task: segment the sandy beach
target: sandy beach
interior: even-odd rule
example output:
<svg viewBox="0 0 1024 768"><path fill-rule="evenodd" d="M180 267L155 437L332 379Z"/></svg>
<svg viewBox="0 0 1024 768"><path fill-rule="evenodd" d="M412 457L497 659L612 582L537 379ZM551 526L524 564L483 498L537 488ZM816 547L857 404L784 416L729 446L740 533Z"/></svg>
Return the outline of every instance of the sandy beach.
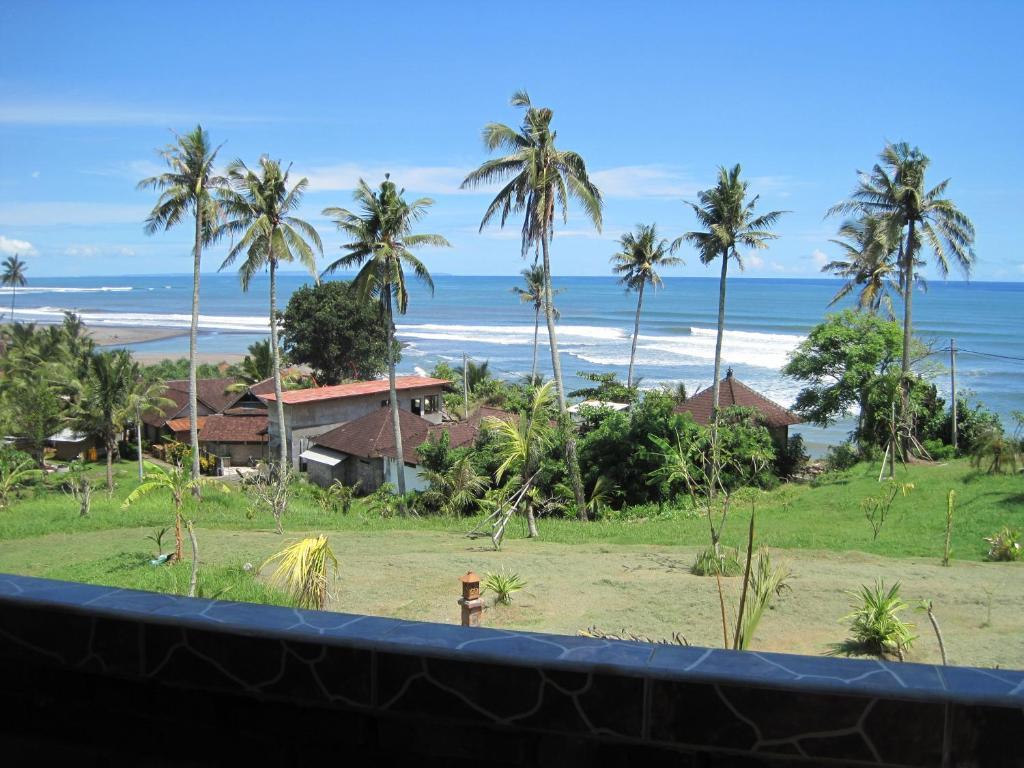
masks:
<svg viewBox="0 0 1024 768"><path fill-rule="evenodd" d="M168 328L118 326L109 326L95 327L88 328L88 335L101 347L118 347L179 337L183 337L183 350L181 354L170 354L166 352L148 352L137 349L132 350L133 357L142 364L147 365L158 363L165 359L175 359L187 356L187 330ZM217 352L205 353L200 350L197 357L200 364L214 364L222 362L230 364L241 362L244 358L244 352L232 353Z"/></svg>

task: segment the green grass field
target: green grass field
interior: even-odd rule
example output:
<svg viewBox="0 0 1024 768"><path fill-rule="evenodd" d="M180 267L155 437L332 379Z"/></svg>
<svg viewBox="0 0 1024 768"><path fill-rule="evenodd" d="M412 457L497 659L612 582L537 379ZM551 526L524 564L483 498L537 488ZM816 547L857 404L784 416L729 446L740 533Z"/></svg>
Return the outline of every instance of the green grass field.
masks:
<svg viewBox="0 0 1024 768"><path fill-rule="evenodd" d="M714 580L689 575L687 568L707 540L706 521L685 510L667 509L646 519L609 519L592 523L545 518L540 521L541 541L526 541L523 522L514 522L501 552L494 552L488 541L465 538L475 519L415 518L382 519L359 502L348 515L323 513L299 487L284 521L285 536L277 536L269 514L251 516L243 493L207 489L203 502L187 511L194 520L200 545L200 594L225 599L287 604L287 597L270 587L258 568L266 558L300 535L327 532L341 564L331 609L438 621L457 622L456 577L470 568L482 573L506 566L520 573L530 585L511 607L493 607L484 620L489 625L572 633L591 625L661 638L679 630L693 643L719 644L722 639ZM1024 477L979 475L964 461L943 465L918 465L897 479L916 486L907 497L898 496L876 541L861 509L862 498L879 492L877 468L865 465L810 485L789 485L737 501L725 530L725 544L744 547L752 500L757 516L757 540L793 569L792 587L761 625L755 647L819 654L843 638L844 627L836 621L849 610L847 591L880 578L903 581L905 601L934 598L954 662L1024 667L1024 564L985 563L986 537L1005 525L1024 530ZM73 498L54 490L28 489L8 509L0 510L0 571L175 593L186 592L190 570L188 540L185 562L170 566L150 566L156 545L145 536L174 522L170 499L156 492L125 511L120 504L136 483L133 464L117 466L117 488L112 498L97 490L90 518L80 518ZM956 491L952 568L941 567L948 490ZM933 660L936 654L927 621L917 616L919 640L913 659ZM738 580L726 580L727 599L734 599ZM173 548L173 531L167 531L163 551Z"/></svg>

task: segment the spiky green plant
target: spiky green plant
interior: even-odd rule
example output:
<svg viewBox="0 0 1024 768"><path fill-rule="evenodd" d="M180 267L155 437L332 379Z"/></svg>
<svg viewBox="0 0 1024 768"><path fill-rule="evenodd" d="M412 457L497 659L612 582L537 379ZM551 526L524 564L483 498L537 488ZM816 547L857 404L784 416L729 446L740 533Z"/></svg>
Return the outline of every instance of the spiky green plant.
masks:
<svg viewBox="0 0 1024 768"><path fill-rule="evenodd" d="M21 461L7 462L0 461L0 510L8 505L10 497L15 490L27 481L41 476L41 471L36 468L31 458L27 458Z"/></svg>
<svg viewBox="0 0 1024 768"><path fill-rule="evenodd" d="M320 535L299 540L270 557L261 565L261 569L274 561L279 561L278 566L271 578L271 583L285 589L291 596L298 608L324 610L330 597L329 590L331 572L337 573L338 561L330 547L327 535Z"/></svg>
<svg viewBox="0 0 1024 768"><path fill-rule="evenodd" d="M887 589L883 580L878 580L872 588L863 584L858 592L848 592L853 599L851 606L854 610L839 621L850 621L851 638L832 648L831 655L870 655L875 656L894 655L903 660L904 654L917 638L911 632L913 625L903 621L898 615L908 607L899 596L901 584L897 582Z"/></svg>
<svg viewBox="0 0 1024 768"><path fill-rule="evenodd" d="M510 605L512 601L512 595L526 586L526 582L516 573L503 568L500 572L487 574L484 584L484 591L492 591L496 597L496 602L506 605Z"/></svg>
<svg viewBox="0 0 1024 768"><path fill-rule="evenodd" d="M785 564L773 568L768 551L763 546L758 552L756 564L751 570L749 576L749 593L743 607L743 613L737 622L738 630L735 636L735 648L742 650L748 649L764 612L770 605L773 599L789 588L788 579L792 574Z"/></svg>
<svg viewBox="0 0 1024 768"><path fill-rule="evenodd" d="M990 561L1015 561L1022 558L1022 547L1020 541L1020 531L1004 526L1002 530L984 539L989 545L989 550L985 558Z"/></svg>

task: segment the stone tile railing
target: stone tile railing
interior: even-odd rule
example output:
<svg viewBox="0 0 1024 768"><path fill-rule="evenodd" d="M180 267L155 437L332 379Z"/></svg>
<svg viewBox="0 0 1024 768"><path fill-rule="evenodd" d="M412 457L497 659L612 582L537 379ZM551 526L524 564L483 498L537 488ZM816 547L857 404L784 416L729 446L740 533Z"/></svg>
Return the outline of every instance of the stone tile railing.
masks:
<svg viewBox="0 0 1024 768"><path fill-rule="evenodd" d="M964 766L1024 765L1024 672L728 651L461 627L180 597L0 574L0 732L6 757L22 755L41 765L62 757L92 763L220 765L258 759L260 766L327 760L347 764L416 760L415 765L802 765Z"/></svg>

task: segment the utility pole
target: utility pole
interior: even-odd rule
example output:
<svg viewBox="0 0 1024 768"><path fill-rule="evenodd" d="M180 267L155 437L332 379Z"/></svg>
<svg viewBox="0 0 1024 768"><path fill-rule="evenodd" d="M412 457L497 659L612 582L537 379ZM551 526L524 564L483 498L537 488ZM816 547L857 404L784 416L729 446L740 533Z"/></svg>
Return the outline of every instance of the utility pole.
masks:
<svg viewBox="0 0 1024 768"><path fill-rule="evenodd" d="M463 356L463 378L464 400L464 417L467 421L469 417L469 399L468 376L468 355L464 351Z"/></svg>
<svg viewBox="0 0 1024 768"><path fill-rule="evenodd" d="M951 395L952 401L951 414L952 430L951 440L954 451L956 451L958 446L957 403L956 374L956 343L955 338L951 338L950 353L951 377Z"/></svg>

